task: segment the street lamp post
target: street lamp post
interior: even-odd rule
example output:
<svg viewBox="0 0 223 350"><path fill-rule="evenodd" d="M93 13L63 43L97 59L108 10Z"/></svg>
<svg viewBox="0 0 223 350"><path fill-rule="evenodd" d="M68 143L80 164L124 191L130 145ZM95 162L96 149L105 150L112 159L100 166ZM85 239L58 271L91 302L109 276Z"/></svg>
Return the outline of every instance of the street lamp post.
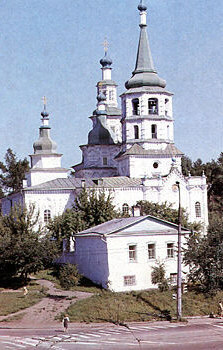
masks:
<svg viewBox="0 0 223 350"><path fill-rule="evenodd" d="M180 188L180 184L177 180L176 184L178 188L179 198L178 217L178 252L177 271L177 320L180 320L182 316L182 265L181 243L181 223L182 219L181 214L181 197Z"/></svg>

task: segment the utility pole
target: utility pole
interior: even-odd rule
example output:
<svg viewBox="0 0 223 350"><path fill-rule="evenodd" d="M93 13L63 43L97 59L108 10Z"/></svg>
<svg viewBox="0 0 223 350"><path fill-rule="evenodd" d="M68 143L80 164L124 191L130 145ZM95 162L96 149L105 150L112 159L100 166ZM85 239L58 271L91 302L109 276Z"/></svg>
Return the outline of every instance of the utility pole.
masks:
<svg viewBox="0 0 223 350"><path fill-rule="evenodd" d="M181 224L182 220L181 209L181 197L180 188L180 184L177 180L176 184L178 188L179 198L178 217L178 252L177 271L177 319L178 321L181 320L182 316L182 265L181 243Z"/></svg>

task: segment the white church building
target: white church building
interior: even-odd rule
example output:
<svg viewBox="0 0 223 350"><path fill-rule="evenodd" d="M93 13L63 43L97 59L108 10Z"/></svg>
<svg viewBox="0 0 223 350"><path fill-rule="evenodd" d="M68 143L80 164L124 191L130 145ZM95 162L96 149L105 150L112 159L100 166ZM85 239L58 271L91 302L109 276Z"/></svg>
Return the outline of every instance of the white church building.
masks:
<svg viewBox="0 0 223 350"><path fill-rule="evenodd" d="M173 94L166 89L166 82L160 78L155 68L152 57L147 32L147 8L142 3L138 6L140 17L140 34L135 68L130 78L125 84L125 89L121 95L121 110L118 106L117 85L112 79L112 62L105 49L105 56L100 61L102 72L102 78L97 84L97 108L92 114L91 118L93 126L88 135L88 140L86 144L80 146L82 153L82 163L73 166L74 176L68 177L68 170L61 167L62 154L58 153L56 144L50 136L49 116L44 102L44 109L41 115L42 124L39 130L39 138L33 145L34 152L30 155L31 161L31 168L27 176L22 190L3 199L2 208L4 214L8 213L15 202L21 202L27 205L34 203L39 211L41 223L47 223L50 218L63 213L64 210L71 207L75 198L83 187L101 190L112 194L115 206L126 213L131 213L131 207L136 205L137 200L146 200L159 203L169 202L177 209L179 195L174 184L179 183L181 194L181 205L186 209L190 222L201 222L205 229L208 223L207 190L206 178L204 174L200 176L183 176L181 168L181 160L183 153L174 145L174 120L172 106Z"/></svg>

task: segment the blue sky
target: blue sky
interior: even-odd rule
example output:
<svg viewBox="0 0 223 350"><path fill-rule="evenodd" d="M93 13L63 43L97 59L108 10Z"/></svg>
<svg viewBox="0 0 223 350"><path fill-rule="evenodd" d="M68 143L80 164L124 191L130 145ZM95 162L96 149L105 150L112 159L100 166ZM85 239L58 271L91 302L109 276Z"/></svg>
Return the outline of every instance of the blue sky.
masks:
<svg viewBox="0 0 223 350"><path fill-rule="evenodd" d="M124 82L130 78L135 64L139 33L138 0L0 0L0 109L1 119L0 138L1 142L0 159L2 159L8 147L12 148L20 159L32 153L32 144L38 137L38 129L40 125L40 113L42 109L42 96L46 95L48 100L47 108L50 115L51 135L58 145L58 151L64 154L63 165L68 167L81 161L81 155L78 145L87 143L87 135L91 127L90 116L96 105L96 83L102 78L99 61L103 56L103 41L106 36L110 44L109 55L113 61L112 78L119 84L118 91L120 95L124 90ZM222 92L223 54L223 0L145 0L148 10L148 32L155 66L160 76L167 81L167 89L175 94L173 102L175 122L175 145L193 160L200 158L204 161L215 159L223 149L223 96Z"/></svg>

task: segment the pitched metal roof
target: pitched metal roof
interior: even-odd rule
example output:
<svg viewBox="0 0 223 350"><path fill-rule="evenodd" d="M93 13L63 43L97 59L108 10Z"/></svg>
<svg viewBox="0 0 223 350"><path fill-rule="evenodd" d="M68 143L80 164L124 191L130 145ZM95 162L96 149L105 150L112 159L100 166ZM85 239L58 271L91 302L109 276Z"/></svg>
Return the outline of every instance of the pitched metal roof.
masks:
<svg viewBox="0 0 223 350"><path fill-rule="evenodd" d="M140 25L141 28L136 62L135 69L131 78L127 81L125 85L127 89L138 87L147 86L153 86L158 87L165 88L166 84L165 80L161 79L158 75L156 71L154 66L151 52L147 32L146 25Z"/></svg>
<svg viewBox="0 0 223 350"><path fill-rule="evenodd" d="M125 218L117 218L106 222L75 234L75 237L93 235L105 235L105 236L117 233L124 230L129 234L133 233L137 233L134 227L136 224L147 220L151 223L149 223L147 228L144 227L138 234L142 233L143 234L152 232L156 234L163 233L178 233L178 225L169 222L152 216L148 215L146 216L133 217ZM158 232L156 229L154 231L154 224L160 224L161 227ZM189 233L190 231L182 227L182 234ZM149 227L151 225L151 230Z"/></svg>
<svg viewBox="0 0 223 350"><path fill-rule="evenodd" d="M86 188L94 188L92 187L101 188L108 188L131 187L136 187L141 185L141 179L131 178L123 176L123 177L117 176L119 177L105 177L100 179L98 178L93 179L89 178L81 179L83 178L72 178L74 177L66 178L59 178L55 180L48 181L41 184L30 187L25 188L24 191L41 190L57 190L68 189L73 190L77 188L81 188L83 185L83 180Z"/></svg>
<svg viewBox="0 0 223 350"><path fill-rule="evenodd" d="M145 150L142 146L138 144L135 144L125 152L124 153L120 153L114 158L118 158L128 155L126 156L130 155L151 156L149 155L155 156L153 155L160 156L167 155L172 156L183 155L183 153L179 150L176 148L174 144L168 144L164 150Z"/></svg>

